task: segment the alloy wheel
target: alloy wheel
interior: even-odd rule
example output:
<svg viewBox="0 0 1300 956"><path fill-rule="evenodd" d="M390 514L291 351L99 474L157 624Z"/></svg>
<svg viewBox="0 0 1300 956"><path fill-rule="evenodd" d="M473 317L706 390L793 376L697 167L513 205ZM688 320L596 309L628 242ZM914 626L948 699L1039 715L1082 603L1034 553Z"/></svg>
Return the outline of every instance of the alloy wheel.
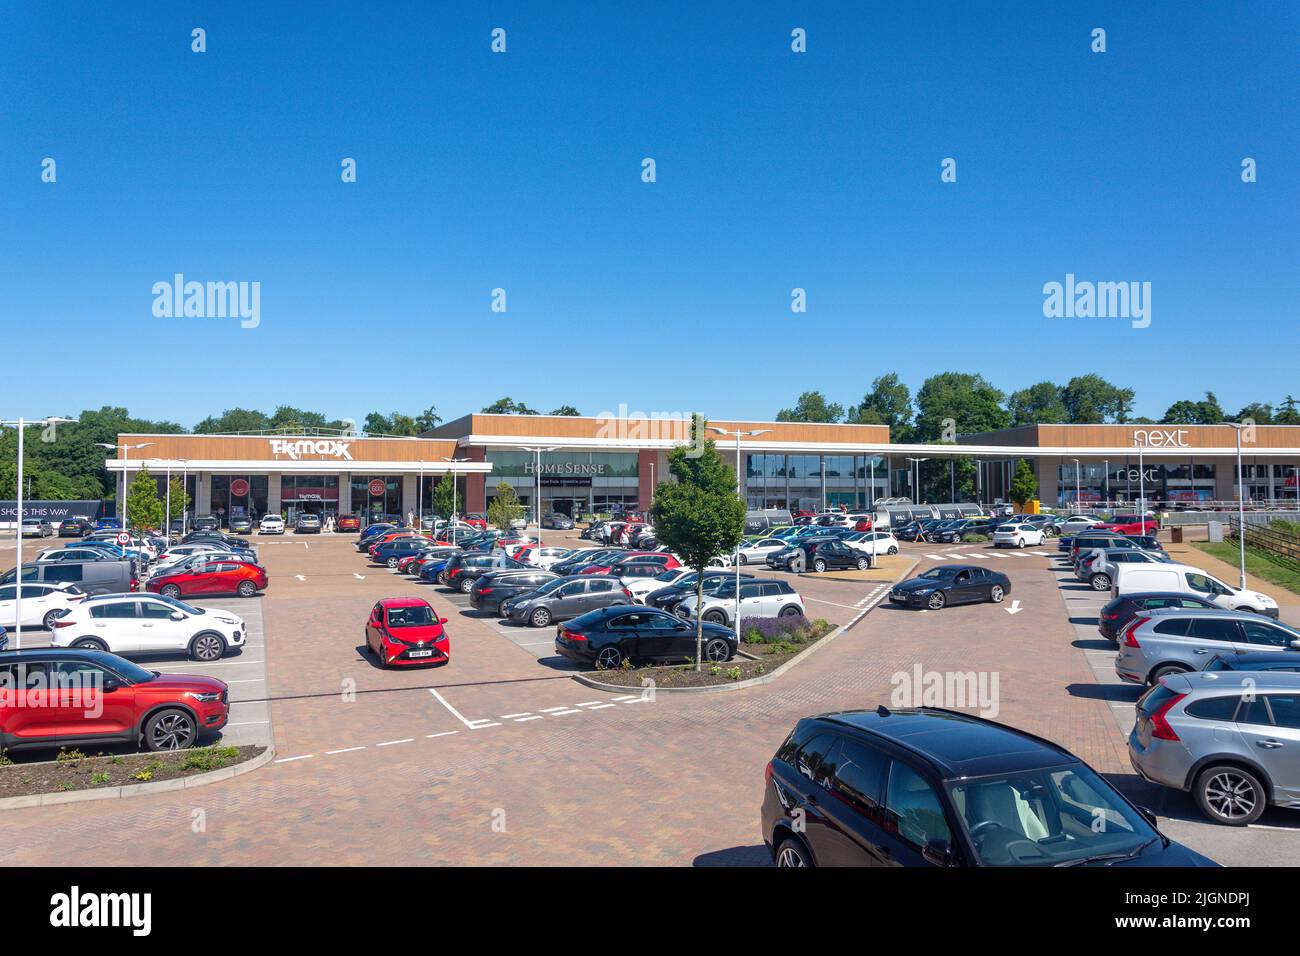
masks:
<svg viewBox="0 0 1300 956"><path fill-rule="evenodd" d="M596 665L598 669L612 670L616 669L620 666L622 659L621 653L616 647L606 647L599 651L596 658Z"/></svg>
<svg viewBox="0 0 1300 956"><path fill-rule="evenodd" d="M1226 820L1233 821L1248 818L1254 811L1257 804L1254 786L1249 780L1239 773L1225 769L1213 775L1204 786L1204 799L1214 812Z"/></svg>
<svg viewBox="0 0 1300 956"><path fill-rule="evenodd" d="M212 634L205 634L197 638L194 644L194 656L200 661L211 661L220 658L223 650L223 643L221 639Z"/></svg>
<svg viewBox="0 0 1300 956"><path fill-rule="evenodd" d="M150 729L150 750L174 750L187 748L195 735L192 720L185 714L172 712L164 714L153 722Z"/></svg>

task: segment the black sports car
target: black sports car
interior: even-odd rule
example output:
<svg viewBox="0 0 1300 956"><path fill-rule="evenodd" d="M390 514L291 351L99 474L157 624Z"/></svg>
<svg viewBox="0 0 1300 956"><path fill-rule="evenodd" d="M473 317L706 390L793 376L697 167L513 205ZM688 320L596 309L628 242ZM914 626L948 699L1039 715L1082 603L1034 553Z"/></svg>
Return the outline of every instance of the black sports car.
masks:
<svg viewBox="0 0 1300 956"><path fill-rule="evenodd" d="M1006 575L981 566L955 564L936 567L897 585L890 592L890 603L936 610L952 604L986 601L1001 603L1011 590L1011 583Z"/></svg>

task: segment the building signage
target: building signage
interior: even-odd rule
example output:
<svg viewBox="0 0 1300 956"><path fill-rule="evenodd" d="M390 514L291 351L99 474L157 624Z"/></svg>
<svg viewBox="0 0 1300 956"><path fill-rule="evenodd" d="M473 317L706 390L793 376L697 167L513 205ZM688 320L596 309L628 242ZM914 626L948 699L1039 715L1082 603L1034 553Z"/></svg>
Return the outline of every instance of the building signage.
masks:
<svg viewBox="0 0 1300 956"><path fill-rule="evenodd" d="M23 518L38 518L51 521L59 521L69 518L83 517L93 521L100 515L104 502L97 500L25 500L23 506ZM0 522L9 523L16 521L17 504L16 500L0 501Z"/></svg>
<svg viewBox="0 0 1300 956"><path fill-rule="evenodd" d="M603 474L604 465L596 463L567 461L569 462L542 462L540 472L542 476L599 476ZM525 466L526 474L536 474L538 470L535 462L528 462Z"/></svg>
<svg viewBox="0 0 1300 956"><path fill-rule="evenodd" d="M370 481L368 485L368 491L373 496L381 496L385 494L386 488L386 483L381 479L376 478Z"/></svg>
<svg viewBox="0 0 1300 956"><path fill-rule="evenodd" d="M1186 438L1188 429L1140 429L1134 431L1134 444L1143 447L1188 447Z"/></svg>
<svg viewBox="0 0 1300 956"><path fill-rule="evenodd" d="M231 495L235 497L244 497L248 495L250 488L249 483L246 479L238 478L231 481L229 490Z"/></svg>
<svg viewBox="0 0 1300 956"><path fill-rule="evenodd" d="M543 475L540 480L542 487L589 488L593 485L590 476L565 476Z"/></svg>
<svg viewBox="0 0 1300 956"><path fill-rule="evenodd" d="M316 455L336 458L351 461L350 447L351 442L333 439L309 440L299 440L269 439L272 455L283 455L293 460L298 460L304 455Z"/></svg>

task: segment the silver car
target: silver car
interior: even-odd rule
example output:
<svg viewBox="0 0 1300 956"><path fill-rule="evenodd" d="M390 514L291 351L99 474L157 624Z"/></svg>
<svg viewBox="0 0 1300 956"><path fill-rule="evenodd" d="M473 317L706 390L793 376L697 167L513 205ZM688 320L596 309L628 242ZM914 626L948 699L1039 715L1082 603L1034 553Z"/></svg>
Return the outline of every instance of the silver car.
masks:
<svg viewBox="0 0 1300 956"><path fill-rule="evenodd" d="M1119 649L1114 667L1121 679L1129 683L1152 684L1169 675L1200 670L1215 655L1265 650L1280 651L1300 651L1300 631L1252 612L1223 610L1168 608L1143 611L1126 624L1117 636Z"/></svg>
<svg viewBox="0 0 1300 956"><path fill-rule="evenodd" d="M501 607L502 616L515 623L524 623L536 627L545 627L554 622L567 620L600 608L634 603L630 593L625 589L620 579L609 575L579 574L555 579L534 591L507 600Z"/></svg>
<svg viewBox="0 0 1300 956"><path fill-rule="evenodd" d="M1300 807L1300 673L1232 671L1172 675L1150 690L1137 703L1137 722L1128 740L1129 759L1138 774L1152 783L1189 792L1207 818L1223 825L1244 826L1257 820L1269 804L1282 807Z"/></svg>
<svg viewBox="0 0 1300 956"><path fill-rule="evenodd" d="M1123 563L1171 563L1171 558L1162 551L1149 551L1124 548L1108 548L1093 550L1080 556L1080 560L1075 566L1075 574L1076 578L1089 584L1095 591L1109 591L1115 576L1115 565Z"/></svg>

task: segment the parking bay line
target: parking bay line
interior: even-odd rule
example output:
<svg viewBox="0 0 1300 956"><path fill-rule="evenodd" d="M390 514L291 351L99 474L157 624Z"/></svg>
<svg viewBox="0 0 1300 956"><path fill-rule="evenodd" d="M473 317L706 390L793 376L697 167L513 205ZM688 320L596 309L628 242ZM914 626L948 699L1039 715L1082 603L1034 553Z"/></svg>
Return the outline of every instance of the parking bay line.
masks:
<svg viewBox="0 0 1300 956"><path fill-rule="evenodd" d="M465 717L440 695L437 690L433 688L429 688L429 692L454 716L470 729L474 730L501 725L486 719L470 720Z"/></svg>

